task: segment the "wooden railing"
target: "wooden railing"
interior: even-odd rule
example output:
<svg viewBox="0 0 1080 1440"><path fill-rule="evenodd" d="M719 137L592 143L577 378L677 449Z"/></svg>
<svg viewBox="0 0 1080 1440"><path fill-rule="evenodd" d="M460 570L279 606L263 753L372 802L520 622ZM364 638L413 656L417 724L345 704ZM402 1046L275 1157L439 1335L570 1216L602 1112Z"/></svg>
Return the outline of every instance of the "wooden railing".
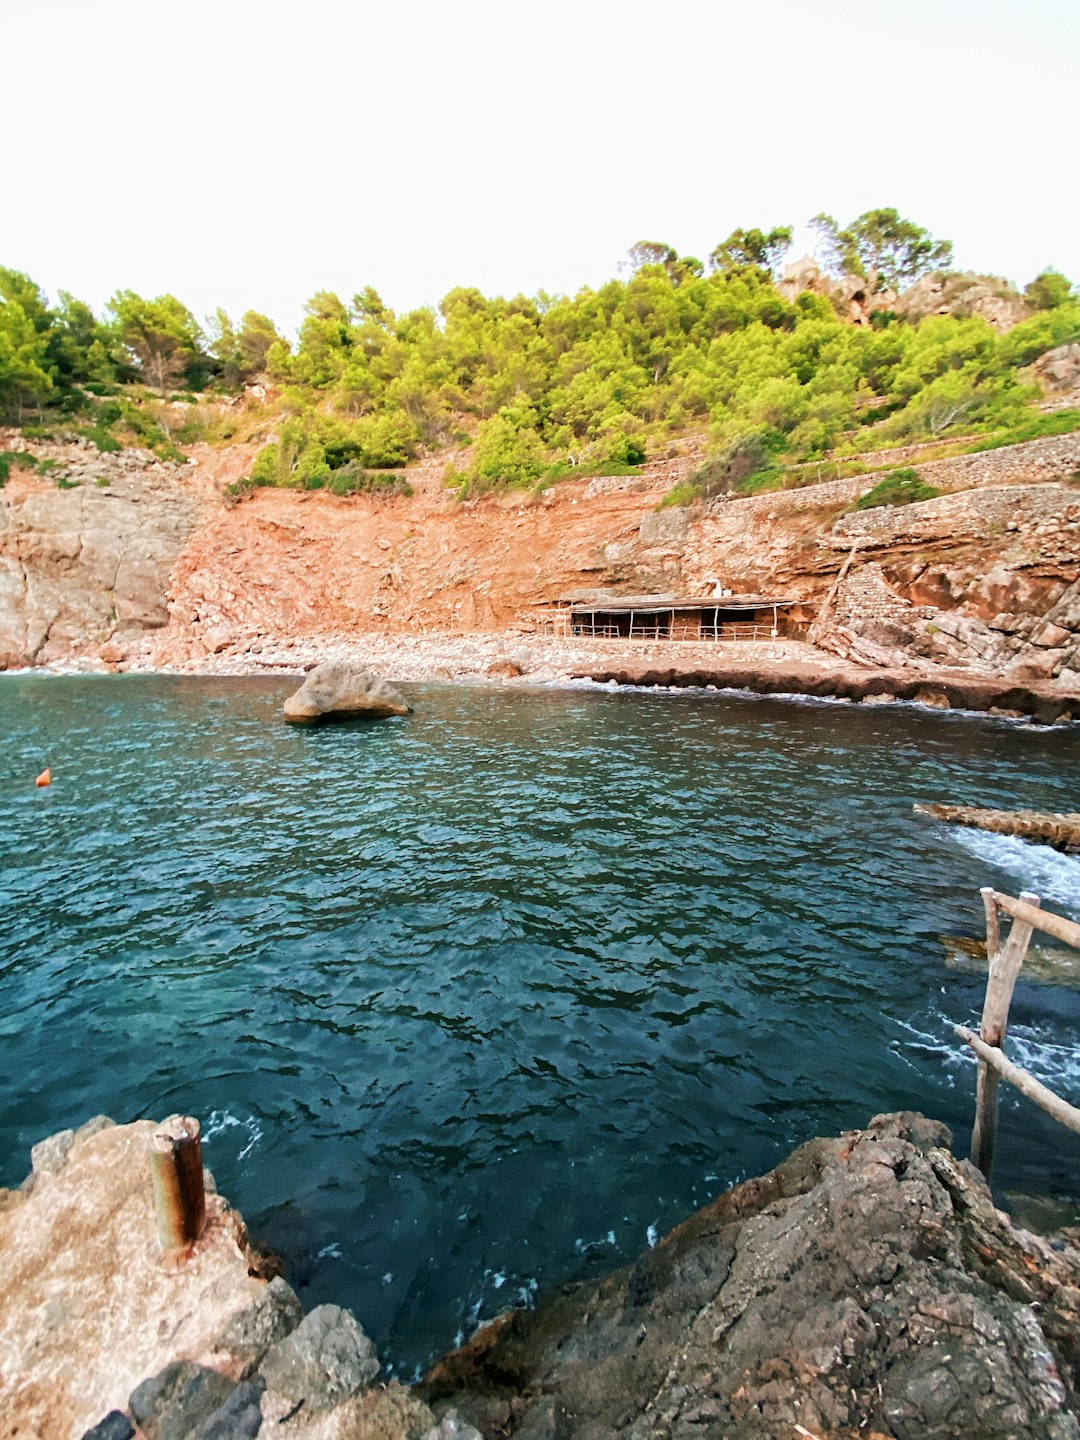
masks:
<svg viewBox="0 0 1080 1440"><path fill-rule="evenodd" d="M616 623L571 619L568 612L558 612L530 617L538 635L556 638L600 638L611 639L728 642L776 638L773 627L769 623L746 622L730 622L718 624L682 625L677 618L672 629L670 621L645 621L635 618L632 627L621 627Z"/></svg>
<svg viewBox="0 0 1080 1440"><path fill-rule="evenodd" d="M999 1081L1003 1078L1064 1126L1080 1135L1080 1111L1005 1057L1002 1051L1013 990L1035 928L1080 950L1080 925L1042 910L1039 897L1026 891L1017 899L985 886L981 891L985 910L988 963L988 977L979 1034L957 1024L954 1032L971 1047L979 1059L976 1092L976 1112L970 1158L988 1179L992 1170L997 1132L997 1097ZM1013 917L1008 937L1002 944L998 911Z"/></svg>

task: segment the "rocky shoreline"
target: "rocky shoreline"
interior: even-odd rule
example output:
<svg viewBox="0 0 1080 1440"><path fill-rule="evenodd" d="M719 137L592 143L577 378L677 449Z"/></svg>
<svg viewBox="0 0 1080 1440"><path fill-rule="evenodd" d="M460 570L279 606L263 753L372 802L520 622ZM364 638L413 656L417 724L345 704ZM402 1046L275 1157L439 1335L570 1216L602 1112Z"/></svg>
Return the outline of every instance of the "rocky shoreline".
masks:
<svg viewBox="0 0 1080 1440"><path fill-rule="evenodd" d="M0 1427L15 1440L221 1440L479 1440L788 1440L791 1435L939 1440L1080 1437L1080 1233L1067 1229L1045 1239L1020 1228L994 1206L985 1182L968 1162L955 1160L946 1128L917 1114L876 1116L864 1129L805 1143L770 1174L734 1186L620 1271L550 1294L535 1311L507 1311L438 1363L415 1389L378 1382L379 1358L354 1315L331 1304L304 1314L294 1291L252 1246L241 1218L209 1185L208 1223L191 1259L178 1271L166 1271L158 1253L146 1153L153 1122L117 1126L101 1117L34 1147L32 1176L20 1190L0 1193Z"/></svg>
<svg viewBox="0 0 1080 1440"><path fill-rule="evenodd" d="M1037 684L990 678L928 664L895 668L853 664L808 644L792 641L748 642L722 647L691 642L619 642L556 640L517 633L400 635L396 634L336 635L260 640L242 651L228 650L179 664L158 664L148 648L130 650L123 659L87 658L39 668L48 673L151 673L220 676L278 674L299 676L325 660L339 660L374 671L393 683L454 682L557 686L586 681L639 688L729 690L767 696L802 697L878 706L901 702L1056 725L1080 719L1080 692L1060 684ZM32 668L10 674L40 673Z"/></svg>

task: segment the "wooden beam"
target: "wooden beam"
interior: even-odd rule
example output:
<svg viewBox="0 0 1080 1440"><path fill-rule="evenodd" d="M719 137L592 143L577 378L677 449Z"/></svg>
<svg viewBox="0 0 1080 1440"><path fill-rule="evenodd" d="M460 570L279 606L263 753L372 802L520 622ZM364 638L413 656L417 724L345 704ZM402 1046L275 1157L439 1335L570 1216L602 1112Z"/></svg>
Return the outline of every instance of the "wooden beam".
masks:
<svg viewBox="0 0 1080 1440"><path fill-rule="evenodd" d="M1031 902L1032 897L1022 895L1019 900L995 891L994 898L996 905L1015 919L1020 920L1076 948L1080 948L1080 925L1052 913L1044 912Z"/></svg>
<svg viewBox="0 0 1080 1440"><path fill-rule="evenodd" d="M980 1040L988 1047L1000 1047L1007 1031L1008 1014L1017 976L1024 960L1033 928L1026 919L1014 918L1007 941L989 960L988 978L980 1027ZM996 1143L998 1072L980 1059L976 1091L976 1113L971 1145L971 1159L988 1180L991 1174ZM1038 915L1039 897L1025 891L1021 898L1034 915Z"/></svg>
<svg viewBox="0 0 1080 1440"><path fill-rule="evenodd" d="M1026 1071L1007 1060L999 1048L985 1044L982 1040L966 1027L957 1025L954 1032L973 1049L980 1059L980 1063L989 1067L1064 1126L1075 1133L1080 1134L1080 1110L1062 1099Z"/></svg>

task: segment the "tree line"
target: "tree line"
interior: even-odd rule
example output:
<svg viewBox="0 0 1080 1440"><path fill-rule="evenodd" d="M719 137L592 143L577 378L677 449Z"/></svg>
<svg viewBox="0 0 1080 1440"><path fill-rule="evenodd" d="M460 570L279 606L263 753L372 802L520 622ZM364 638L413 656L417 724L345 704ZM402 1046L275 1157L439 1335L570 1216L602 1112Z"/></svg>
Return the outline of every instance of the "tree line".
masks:
<svg viewBox="0 0 1080 1440"><path fill-rule="evenodd" d="M719 454L751 456L757 466L818 458L845 436L869 425L896 439L941 435L953 428L1013 425L1029 413L1034 391L1022 369L1045 350L1080 336L1080 299L1065 276L1047 270L1026 288L1027 318L1003 335L977 315L933 315L911 324L889 309L892 297L923 275L950 267L952 246L885 208L841 226L829 215L814 217L819 265L826 276L859 276L870 298L870 326L854 327L827 292L784 297L776 286L793 228L737 229L700 261L658 241L633 245L619 277L573 295L486 297L477 288L455 288L435 307L395 313L370 286L347 299L321 290L309 300L296 342L289 342L266 316L250 310L236 323L221 309L203 326L178 299L119 292L101 315L64 291L53 305L28 275L0 268L0 414L21 425L55 412L99 437L137 424L141 396L233 392L264 375L273 384L276 439L256 458L255 482L316 486L397 468L428 448L457 445L464 456L452 478L466 488L525 483L591 468L632 467L675 435L705 430Z"/></svg>

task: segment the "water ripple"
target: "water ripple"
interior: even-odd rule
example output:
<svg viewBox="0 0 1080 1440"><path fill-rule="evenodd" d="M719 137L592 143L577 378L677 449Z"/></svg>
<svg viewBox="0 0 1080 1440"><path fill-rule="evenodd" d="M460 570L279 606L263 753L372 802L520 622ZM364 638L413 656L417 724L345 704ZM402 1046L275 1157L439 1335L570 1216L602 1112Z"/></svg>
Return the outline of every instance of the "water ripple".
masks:
<svg viewBox="0 0 1080 1440"><path fill-rule="evenodd" d="M415 692L416 715L379 726L297 731L276 713L289 681L0 677L0 785L0 1184L20 1181L34 1140L101 1110L121 1120L182 1109L201 1115L217 1182L284 1258L305 1299L353 1304L397 1373L407 1375L506 1303L531 1303L538 1289L618 1263L737 1178L769 1167L796 1142L897 1106L923 1107L964 1132L970 1123L972 1080L950 1028L978 1014L981 977L946 968L937 936L980 930L979 885L1033 889L1074 916L1080 909L1080 865L1037 847L950 829L913 814L916 799L1075 809L1080 753L1076 731L1042 733L912 710L796 705L724 695L435 687ZM1016 1053L1073 1093L1080 1070L1080 995L1057 986L1020 984L1014 1005ZM998 1182L1006 1187L1080 1192L1080 1157L1021 1100L1003 1106ZM31 778L49 762L55 784L36 792Z"/></svg>

